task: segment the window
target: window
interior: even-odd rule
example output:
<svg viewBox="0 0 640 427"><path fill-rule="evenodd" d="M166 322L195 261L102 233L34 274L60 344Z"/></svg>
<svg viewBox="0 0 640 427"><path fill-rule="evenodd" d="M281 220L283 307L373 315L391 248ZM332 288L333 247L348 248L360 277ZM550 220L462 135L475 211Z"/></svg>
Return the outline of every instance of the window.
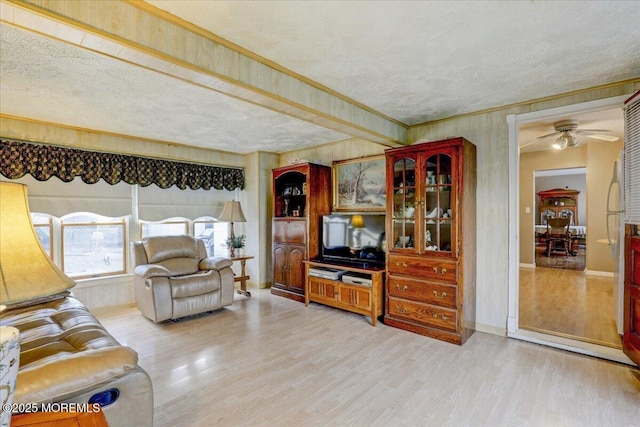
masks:
<svg viewBox="0 0 640 427"><path fill-rule="evenodd" d="M154 222L140 220L140 224L141 238L144 238L152 236L169 235L180 235L189 234L189 220L182 218L171 218L165 220Z"/></svg>
<svg viewBox="0 0 640 427"><path fill-rule="evenodd" d="M37 235L43 248L48 255L53 261L53 247L52 243L53 225L53 221L51 216L45 214L35 213L31 213L31 218Z"/></svg>
<svg viewBox="0 0 640 427"><path fill-rule="evenodd" d="M98 277L125 273L126 268L125 257L126 228L127 224L125 218L111 218L89 213L74 213L62 218L62 270L71 277L76 278Z"/></svg>
<svg viewBox="0 0 640 427"><path fill-rule="evenodd" d="M194 236L203 240L204 241L208 256L227 256L227 251L225 243L228 236L228 223L224 222L222 223L217 221L212 217L202 217L197 219L193 222Z"/></svg>

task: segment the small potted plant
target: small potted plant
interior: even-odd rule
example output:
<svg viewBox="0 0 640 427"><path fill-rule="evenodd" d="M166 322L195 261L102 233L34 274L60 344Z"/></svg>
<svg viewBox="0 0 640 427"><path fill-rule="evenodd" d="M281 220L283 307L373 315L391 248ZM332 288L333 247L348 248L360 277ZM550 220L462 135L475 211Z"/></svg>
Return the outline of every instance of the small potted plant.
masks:
<svg viewBox="0 0 640 427"><path fill-rule="evenodd" d="M233 242L230 237L226 239L225 244L227 249L230 249L232 245L234 249L240 249L244 248L246 236L244 235L235 235L233 239Z"/></svg>

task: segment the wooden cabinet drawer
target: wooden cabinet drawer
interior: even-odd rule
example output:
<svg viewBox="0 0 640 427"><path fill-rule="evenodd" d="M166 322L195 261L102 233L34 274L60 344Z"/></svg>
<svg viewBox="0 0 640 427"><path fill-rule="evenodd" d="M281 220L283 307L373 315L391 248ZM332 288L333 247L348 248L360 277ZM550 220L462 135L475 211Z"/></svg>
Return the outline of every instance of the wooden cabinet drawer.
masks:
<svg viewBox="0 0 640 427"><path fill-rule="evenodd" d="M457 309L457 295L458 287L454 285L441 284L390 276L389 278L388 295L418 301L453 309Z"/></svg>
<svg viewBox="0 0 640 427"><path fill-rule="evenodd" d="M337 283L329 280L326 280L310 276L308 277L309 283L309 298L316 301L335 302L338 296L338 287Z"/></svg>
<svg viewBox="0 0 640 427"><path fill-rule="evenodd" d="M340 282L309 276L309 299L312 301L321 302L333 306L344 308L354 308L360 310L371 310L372 306L372 292L371 288L359 286L352 286L346 285Z"/></svg>
<svg viewBox="0 0 640 427"><path fill-rule="evenodd" d="M339 300L341 304L363 310L371 310L372 304L372 292L371 288L354 286L340 285L339 296Z"/></svg>
<svg viewBox="0 0 640 427"><path fill-rule="evenodd" d="M388 256L387 268L389 273L415 277L422 277L455 283L457 280L457 265L456 261L444 259L428 258L429 259L397 255L392 255Z"/></svg>
<svg viewBox="0 0 640 427"><path fill-rule="evenodd" d="M280 243L306 244L306 220L302 219L297 220L274 220L272 224L273 241Z"/></svg>
<svg viewBox="0 0 640 427"><path fill-rule="evenodd" d="M456 311L428 304L396 298L389 296L389 302L388 313L393 316L406 319L430 326L451 331L456 331L458 324Z"/></svg>

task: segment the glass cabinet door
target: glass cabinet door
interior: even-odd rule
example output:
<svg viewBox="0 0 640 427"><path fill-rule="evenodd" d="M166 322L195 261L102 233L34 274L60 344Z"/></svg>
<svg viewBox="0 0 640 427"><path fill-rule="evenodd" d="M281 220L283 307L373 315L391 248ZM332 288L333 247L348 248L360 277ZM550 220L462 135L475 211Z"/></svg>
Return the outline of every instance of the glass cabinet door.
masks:
<svg viewBox="0 0 640 427"><path fill-rule="evenodd" d="M423 175L424 179L424 202L423 206L424 236L422 247L422 252L433 251L452 252L453 225L456 218L455 205L455 197L453 193L452 172L452 156L447 154L435 154L427 158L424 164L425 170Z"/></svg>
<svg viewBox="0 0 640 427"><path fill-rule="evenodd" d="M391 241L394 249L411 249L415 251L416 239L416 163L415 159L409 158L402 158L394 162L393 167L393 190L392 215L392 231L393 235Z"/></svg>

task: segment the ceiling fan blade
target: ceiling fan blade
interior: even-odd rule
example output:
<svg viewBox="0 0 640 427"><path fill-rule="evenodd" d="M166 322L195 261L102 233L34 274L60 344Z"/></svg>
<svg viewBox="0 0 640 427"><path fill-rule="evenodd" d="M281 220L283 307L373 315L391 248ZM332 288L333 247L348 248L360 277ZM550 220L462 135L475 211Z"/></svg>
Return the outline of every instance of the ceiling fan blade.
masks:
<svg viewBox="0 0 640 427"><path fill-rule="evenodd" d="M540 136L535 139L541 140L539 139L544 139L552 136L561 134L563 132L554 132L549 134Z"/></svg>
<svg viewBox="0 0 640 427"><path fill-rule="evenodd" d="M540 142L538 138L535 139L527 143L520 145L519 149L520 148L521 149L526 147Z"/></svg>
<svg viewBox="0 0 640 427"><path fill-rule="evenodd" d="M589 138L597 139L612 142L617 141L619 138L617 136L607 135L594 134L586 133L587 134L582 134L581 136Z"/></svg>
<svg viewBox="0 0 640 427"><path fill-rule="evenodd" d="M601 129L577 129L573 131L573 132L577 134L599 133L608 133L612 132L611 130Z"/></svg>

